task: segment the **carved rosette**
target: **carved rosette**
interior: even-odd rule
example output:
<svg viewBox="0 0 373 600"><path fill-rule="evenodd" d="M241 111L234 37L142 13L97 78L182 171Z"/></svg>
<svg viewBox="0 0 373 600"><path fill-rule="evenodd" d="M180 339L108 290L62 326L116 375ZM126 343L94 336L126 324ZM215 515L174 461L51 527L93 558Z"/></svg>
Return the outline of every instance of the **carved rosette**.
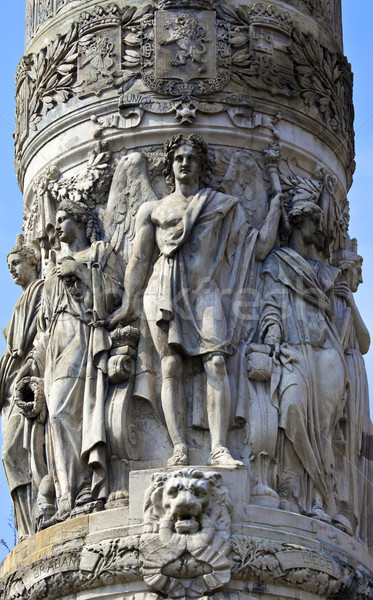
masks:
<svg viewBox="0 0 373 600"><path fill-rule="evenodd" d="M283 201L279 242L287 244L290 220L285 211L298 202L313 203L323 212L323 247L318 248L326 264L336 251L349 247L347 195L354 152L351 68L342 53L339 0L248 0L244 3L219 0L161 0L151 3L122 0L27 0L27 53L20 61L16 77L16 160L21 186L25 183L24 239L43 248L43 268L61 249L55 233L55 211L61 201L83 202L103 224L100 233L126 265L133 249L136 216L144 200L158 200L168 193L161 142L175 134L202 133L208 142L209 183L235 199L251 226L259 228L267 215L270 198L282 191ZM296 503L290 493L281 495L279 449L284 439L279 425L281 368L294 370L295 361L277 353L267 340L251 342L248 319L239 341L240 376L246 385L242 401L244 417L237 411L232 450L236 465L208 467L205 375L200 357L183 357L189 456L183 456L199 468L165 467L170 442L161 405L158 355L143 361L152 342L147 334L148 324L142 321L131 327L125 321L109 331L103 371L108 390L105 400L105 464L108 486L98 514L87 512L95 507L73 509L70 519L19 544L0 568L0 597L28 600L55 599L84 592L92 599L105 597L109 585L111 600L123 600L124 592L135 600L184 599L250 600L253 593L288 599L304 595L326 599L373 600L373 586L366 543L361 544L343 519L333 521L315 502L314 513ZM19 395L37 391L38 381L29 377ZM344 471L336 464L338 483ZM108 328L108 319L98 325Z"/></svg>
<svg viewBox="0 0 373 600"><path fill-rule="evenodd" d="M240 598L247 600L251 597L248 588L255 580L259 585L281 590L281 597L293 598L294 594L311 593L314 597L350 600L370 600L373 596L373 581L362 567L348 565L338 553L332 552L329 544L323 548L274 540L269 537L232 532L225 541L215 530L206 535L202 532L175 534L164 540L162 529L156 534L127 535L119 534L107 527L113 520L119 525L125 509L114 509L107 524L97 514L88 526L88 517L81 517L76 532L62 533L63 524L58 525L65 542L54 542L52 549L42 532L36 535L39 553L43 548L43 558L38 557L30 562L15 554L18 568L0 580L0 593L2 598L20 598L24 600L53 600L84 590L91 600L101 599L110 586L121 584L133 590L133 598L141 600L151 594L165 598L200 598L222 592L224 597L239 593ZM27 541L18 546L18 551L27 553ZM29 551L31 555L35 548L31 545ZM92 542L93 537L101 538Z"/></svg>

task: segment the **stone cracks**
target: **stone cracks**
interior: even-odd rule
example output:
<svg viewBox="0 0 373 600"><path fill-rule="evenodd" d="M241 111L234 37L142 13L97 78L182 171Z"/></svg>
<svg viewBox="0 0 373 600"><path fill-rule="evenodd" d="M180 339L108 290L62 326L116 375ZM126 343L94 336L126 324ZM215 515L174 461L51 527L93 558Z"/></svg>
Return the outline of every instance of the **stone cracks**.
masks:
<svg viewBox="0 0 373 600"><path fill-rule="evenodd" d="M213 542L212 553L198 555L204 566L193 586L186 582L190 576L189 569L196 572L198 561L183 560L183 570L179 570L175 562L168 567L159 563L156 578L149 576L149 542L141 542L140 536L129 536L90 544L75 542L54 552L52 556L36 561L26 568L15 572L0 583L0 597L27 600L51 600L83 590L98 588L102 586L130 582L145 582L144 591L156 593L162 591L162 597L172 598L176 597L201 598L207 588L204 580L211 582L211 574L215 568L208 563L217 563L221 552ZM217 588L229 591L230 579L235 582L235 590L239 581L246 585L282 585L329 599L366 600L373 598L373 581L364 571L345 564L332 553L307 547L246 535L233 534L226 542L220 541L220 546L231 547L224 572L219 566L220 576L214 578ZM163 552L155 554L158 563L168 562ZM225 577L222 573L230 571L232 576ZM168 554L172 553L172 545L168 544ZM160 576L163 586L162 590L158 586ZM199 576L200 584L196 585ZM186 541L189 536L183 536Z"/></svg>

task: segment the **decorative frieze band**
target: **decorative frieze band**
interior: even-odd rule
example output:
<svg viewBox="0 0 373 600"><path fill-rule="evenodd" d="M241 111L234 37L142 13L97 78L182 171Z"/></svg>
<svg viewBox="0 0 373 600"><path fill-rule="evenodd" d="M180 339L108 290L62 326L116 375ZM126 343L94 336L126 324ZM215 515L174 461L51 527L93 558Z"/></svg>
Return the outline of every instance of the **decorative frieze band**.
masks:
<svg viewBox="0 0 373 600"><path fill-rule="evenodd" d="M160 10L151 5L127 6L122 10L114 3L82 12L78 22L73 23L69 32L50 43L37 54L28 54L21 59L16 76L16 91L17 97L15 142L17 159L30 132L55 105L66 103L71 97L80 98L92 95L101 96L105 91L120 98L118 109L122 115L139 113L132 123L139 124L143 110L162 113L171 112L179 123L190 123L201 113L221 112L233 96L247 97L261 95L303 104L302 112L317 120L346 143L351 159L353 154L353 135L352 78L350 66L343 55L325 48L311 33L305 33L296 27L290 12L280 10L273 5L257 2L250 6L230 7L219 3L207 10L194 8L192 0L182 3L174 1ZM62 8L61 0L44 0L43 10L37 13L46 18ZM139 98L138 106L126 101L128 93ZM254 106L251 99L245 106L246 113ZM152 102L147 101L150 91Z"/></svg>

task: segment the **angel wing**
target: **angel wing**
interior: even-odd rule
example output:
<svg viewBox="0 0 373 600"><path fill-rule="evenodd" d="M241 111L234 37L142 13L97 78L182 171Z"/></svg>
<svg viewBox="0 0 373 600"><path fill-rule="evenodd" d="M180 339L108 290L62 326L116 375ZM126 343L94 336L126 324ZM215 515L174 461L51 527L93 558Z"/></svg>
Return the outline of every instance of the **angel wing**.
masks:
<svg viewBox="0 0 373 600"><path fill-rule="evenodd" d="M232 154L228 167L221 183L227 194L240 198L247 213L249 222L255 227L261 224L265 217L268 210L267 193L265 183L259 167L257 163L248 151L238 150Z"/></svg>
<svg viewBox="0 0 373 600"><path fill-rule="evenodd" d="M138 209L145 202L159 200L150 182L148 172L146 156L139 152L132 152L122 157L114 173L103 221L105 236L116 252L121 254L127 263L132 251L133 242L135 231L135 221Z"/></svg>

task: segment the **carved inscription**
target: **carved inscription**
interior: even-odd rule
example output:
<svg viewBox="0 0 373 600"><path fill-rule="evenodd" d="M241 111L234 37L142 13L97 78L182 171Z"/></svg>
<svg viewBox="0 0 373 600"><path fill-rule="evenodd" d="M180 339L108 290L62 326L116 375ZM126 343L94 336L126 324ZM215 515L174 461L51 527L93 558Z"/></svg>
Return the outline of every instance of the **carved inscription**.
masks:
<svg viewBox="0 0 373 600"><path fill-rule="evenodd" d="M41 580L56 574L71 571L75 571L79 569L79 560L77 555L72 553L66 553L51 559L37 563L25 574L24 581L26 588L29 589Z"/></svg>
<svg viewBox="0 0 373 600"><path fill-rule="evenodd" d="M277 553L276 558L278 559L282 569L286 570L296 568L307 568L336 576L336 570L335 566L330 558L319 553L307 551L300 552L298 551L286 551Z"/></svg>

